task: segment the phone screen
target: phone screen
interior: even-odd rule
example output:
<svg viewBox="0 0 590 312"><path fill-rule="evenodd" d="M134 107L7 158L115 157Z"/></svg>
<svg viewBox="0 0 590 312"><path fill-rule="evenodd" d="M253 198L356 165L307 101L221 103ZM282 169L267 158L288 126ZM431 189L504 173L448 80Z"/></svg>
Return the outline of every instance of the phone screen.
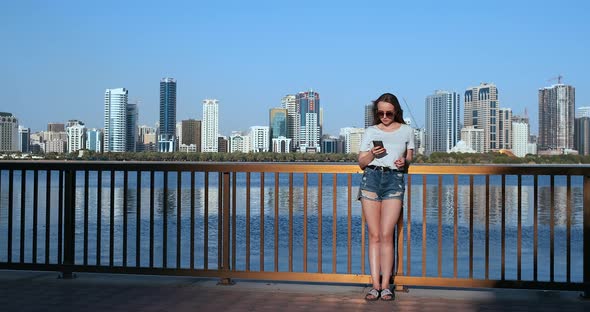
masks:
<svg viewBox="0 0 590 312"><path fill-rule="evenodd" d="M373 140L373 144L376 148L378 146L383 147L383 142L380 140Z"/></svg>

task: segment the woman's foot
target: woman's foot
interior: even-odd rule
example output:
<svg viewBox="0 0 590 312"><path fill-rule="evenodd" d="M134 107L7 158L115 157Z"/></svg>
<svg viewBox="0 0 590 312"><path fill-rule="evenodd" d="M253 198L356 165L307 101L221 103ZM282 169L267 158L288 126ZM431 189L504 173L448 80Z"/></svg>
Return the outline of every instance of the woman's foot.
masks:
<svg viewBox="0 0 590 312"><path fill-rule="evenodd" d="M365 300L370 301L374 301L379 299L380 295L380 291L378 289L372 288L365 296Z"/></svg>
<svg viewBox="0 0 590 312"><path fill-rule="evenodd" d="M381 300L386 301L392 301L394 298L394 296L392 292L389 288L383 288L385 289L381 290L380 295Z"/></svg>

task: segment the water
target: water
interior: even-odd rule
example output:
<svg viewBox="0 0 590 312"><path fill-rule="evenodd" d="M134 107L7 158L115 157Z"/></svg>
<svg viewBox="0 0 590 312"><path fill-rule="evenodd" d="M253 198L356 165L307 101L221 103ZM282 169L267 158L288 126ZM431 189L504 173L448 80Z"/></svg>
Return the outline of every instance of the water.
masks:
<svg viewBox="0 0 590 312"><path fill-rule="evenodd" d="M308 174L307 201L304 196L304 174L293 174L293 217L289 218L289 174L279 174L279 195L275 197L275 174L265 174L262 188L260 173L251 174L250 198L247 202L246 174L237 174L236 207L236 269L258 271L264 264L264 270L289 271L289 225L293 228L293 271L302 272L306 263L308 272L318 272L319 256L322 272L333 272L332 259L335 240L337 262L335 273L348 273L348 202L350 197L351 274L368 273L368 259L365 259L365 271L361 267L361 209L356 197L360 175L352 175L352 191L348 192L347 175L337 174L335 203L333 196L333 174L323 174L320 193L317 174ZM453 277L454 205L453 176L443 176L442 205L438 207L438 177L428 177L426 191L422 189L422 176L413 176L411 192L411 218L408 218L408 200L404 212L404 223L411 223L411 271L404 265L405 274L422 276L422 227L426 225L426 276L438 276L438 211L442 208L442 277ZM164 214L167 218L167 267L175 267L179 251L181 268L190 268L191 182L190 173L182 173L180 193L181 209L177 209L177 173L168 174L168 194L164 194L164 175L160 171L154 175L154 245L153 266L162 268L164 261ZM556 177L552 194L549 177L541 176L538 182L538 280L550 280L550 251L551 193L554 201L555 281L566 281L567 196L566 177ZM123 249L124 189L122 172L115 172L113 212L111 217L110 172L104 172L100 184L94 171L89 176L88 265L97 264L97 185L102 185L101 206L101 238L100 265L109 265L110 219L114 219L114 266L123 265ZM218 174L209 174L208 215L205 214L205 173L196 173L194 201L195 268L205 269L205 218L208 223L207 268L218 268ZM136 190L137 180L136 172L128 176L127 211L127 265L135 265L136 253L137 206L139 200L140 252L140 266L150 266L150 173L142 173L140 191ZM492 176L490 180L489 213L489 279L501 279L501 247L502 193L500 176ZM581 177L573 177L571 183L571 281L582 281L583 267L583 197ZM517 247L518 201L517 176L507 176L505 189L506 241L505 271L507 279L517 279ZM473 246L474 278L485 278L486 237L485 210L486 189L484 177L474 177ZM524 176L522 180L522 280L533 280L534 204L533 176ZM460 176L457 190L458 264L458 277L469 277L469 176ZM84 173L77 173L76 195L75 263L82 264L84 260ZM33 172L26 172L24 262L32 262L33 221ZM7 262L8 173L0 172L0 262ZM42 263L45 257L46 173L39 171L37 261ZM20 261L21 174L14 172L12 261ZM57 263L58 173L51 174L50 225L50 263ZM250 232L250 264L246 263L246 230L248 223ZM307 209L307 258L304 258L304 213ZM180 213L180 251L177 250L177 213ZM264 241L261 245L261 212L264 217ZM318 242L318 224L322 222L321 242ZM278 200L278 218L275 214L275 200ZM274 262L276 249L278 253L279 263ZM408 260L406 241L404 263ZM333 232L334 221L337 225L335 238ZM275 244L275 230L278 230L278 239ZM251 215L247 220L247 205ZM261 262L261 249L265 253Z"/></svg>

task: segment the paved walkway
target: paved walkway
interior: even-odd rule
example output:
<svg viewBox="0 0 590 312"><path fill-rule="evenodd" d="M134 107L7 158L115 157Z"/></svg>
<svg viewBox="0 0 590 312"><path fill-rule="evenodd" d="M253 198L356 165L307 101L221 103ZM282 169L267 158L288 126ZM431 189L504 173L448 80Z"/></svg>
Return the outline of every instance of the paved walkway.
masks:
<svg viewBox="0 0 590 312"><path fill-rule="evenodd" d="M193 312L210 311L220 312L231 311L306 311L457 311L590 311L590 300L581 300L578 292L535 291L527 290L472 290L411 288L408 293L397 293L395 302L367 302L362 298L368 289L362 286L238 281L234 286L217 286L215 280L186 277L147 276L79 273L75 279L68 280L58 279L58 273L40 272L0 271L0 312L24 311L105 311L109 312L124 311L189 311Z"/></svg>

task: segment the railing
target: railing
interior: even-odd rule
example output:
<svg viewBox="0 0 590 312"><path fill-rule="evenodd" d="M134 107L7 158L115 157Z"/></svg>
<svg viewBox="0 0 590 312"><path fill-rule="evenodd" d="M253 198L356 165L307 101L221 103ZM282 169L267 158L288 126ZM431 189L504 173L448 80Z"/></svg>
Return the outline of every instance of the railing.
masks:
<svg viewBox="0 0 590 312"><path fill-rule="evenodd" d="M0 161L0 269L61 271L68 278L74 272L97 272L184 275L219 278L228 283L233 279L253 279L369 283L365 222L356 197L361 170L353 164L212 163ZM578 290L590 293L590 166L526 166L504 165L440 166L412 165L408 175L403 217L398 223L396 235L397 257L395 283L398 288L410 285L465 287L509 287Z"/></svg>

